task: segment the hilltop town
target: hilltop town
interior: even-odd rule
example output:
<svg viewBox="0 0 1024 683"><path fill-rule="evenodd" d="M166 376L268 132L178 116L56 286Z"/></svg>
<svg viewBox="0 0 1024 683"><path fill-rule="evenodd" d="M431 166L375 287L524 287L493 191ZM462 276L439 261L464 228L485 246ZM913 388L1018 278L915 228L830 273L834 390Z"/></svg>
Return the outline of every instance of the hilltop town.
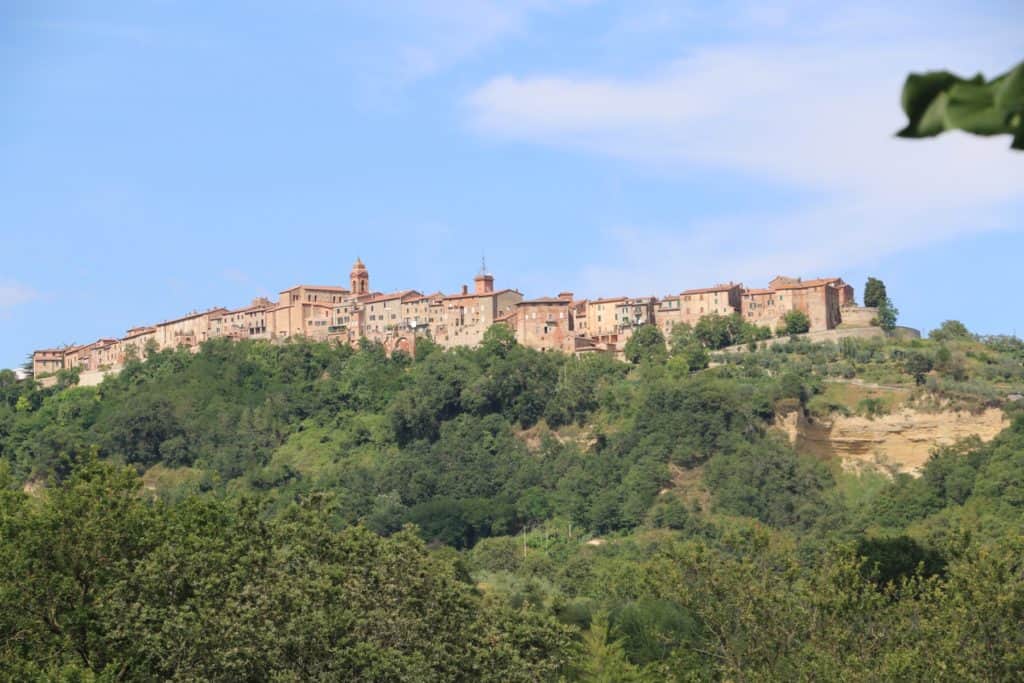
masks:
<svg viewBox="0 0 1024 683"><path fill-rule="evenodd" d="M146 351L185 347L196 351L205 340L220 338L281 341L294 337L356 345L364 339L382 344L389 353L396 351L414 352L417 339L427 337L444 348L479 345L487 329L496 323L509 326L520 344L540 350L557 350L572 354L620 353L636 328L653 323L668 336L674 324L697 324L705 315L741 315L744 321L777 331L784 316L794 310L803 312L809 320L811 333L835 329L846 320L865 326L872 312L855 305L853 287L837 277L810 279L777 276L764 288L752 289L730 282L665 296L576 299L572 292L563 292L554 297L527 299L516 289L495 289L493 276L483 266L474 278L472 291L466 284L457 294L425 294L413 289L384 293L372 291L368 268L358 258L351 269L348 288L334 285L297 285L281 291L276 303L264 297L254 299L250 305L232 310L218 307L150 325L130 328L122 338L102 338L89 344L37 350L33 354L33 370L37 379L76 367L84 373L118 370L130 357L142 357Z"/></svg>

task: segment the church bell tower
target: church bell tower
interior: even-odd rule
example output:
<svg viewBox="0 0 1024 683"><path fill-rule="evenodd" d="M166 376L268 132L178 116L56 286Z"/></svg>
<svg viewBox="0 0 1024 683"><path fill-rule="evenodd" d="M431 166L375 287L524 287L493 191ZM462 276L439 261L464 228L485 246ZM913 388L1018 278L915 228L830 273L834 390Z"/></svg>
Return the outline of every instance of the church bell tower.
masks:
<svg viewBox="0 0 1024 683"><path fill-rule="evenodd" d="M353 294L358 295L363 295L369 293L369 276L367 268L358 257L352 268L350 275L350 289Z"/></svg>

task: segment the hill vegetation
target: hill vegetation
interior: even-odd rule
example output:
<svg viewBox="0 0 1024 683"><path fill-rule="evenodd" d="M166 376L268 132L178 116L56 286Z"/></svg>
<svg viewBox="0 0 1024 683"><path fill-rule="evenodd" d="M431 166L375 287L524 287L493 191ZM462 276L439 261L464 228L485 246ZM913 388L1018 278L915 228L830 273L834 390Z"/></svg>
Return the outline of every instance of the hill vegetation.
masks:
<svg viewBox="0 0 1024 683"><path fill-rule="evenodd" d="M480 348L445 351L423 342L414 359L367 343L359 350L317 343L206 342L200 353L155 352L94 387L77 387L69 374L51 389L0 372L0 668L12 680L52 679L357 680L1016 680L1024 668L1024 405L1024 343L1014 338L978 338L951 321L922 341L843 339L839 344L792 341L761 348L753 335L745 352L710 355L701 331L678 328L667 342L655 328L638 331L623 363L601 355L579 359L522 348L502 327L491 328ZM1004 408L1011 426L989 443L972 440L935 450L920 477L846 474L839 465L798 453L772 425L783 411L872 413L893 408L844 389L852 380L888 386L901 402L925 410Z"/></svg>

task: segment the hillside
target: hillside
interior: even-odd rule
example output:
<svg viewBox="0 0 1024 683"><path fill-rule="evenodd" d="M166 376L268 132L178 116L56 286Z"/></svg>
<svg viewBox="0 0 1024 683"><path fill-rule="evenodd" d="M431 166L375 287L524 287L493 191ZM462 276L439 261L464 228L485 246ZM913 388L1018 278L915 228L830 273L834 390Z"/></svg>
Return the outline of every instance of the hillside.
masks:
<svg viewBox="0 0 1024 683"><path fill-rule="evenodd" d="M795 340L710 356L682 331L669 350L655 333L629 349L633 364L598 355L581 358L523 348L502 327L489 330L480 348L443 351L422 342L415 358L366 343L360 350L321 343L207 342L199 353L161 350L88 388L64 372L52 389L0 375L0 630L0 668L27 677L127 672L129 678L304 679L358 672L366 680L538 680L879 679L1010 680L1024 667L1024 554L1024 343L1014 338L977 338L951 322L925 340L851 339L821 343ZM260 632L237 630L256 619Z"/></svg>

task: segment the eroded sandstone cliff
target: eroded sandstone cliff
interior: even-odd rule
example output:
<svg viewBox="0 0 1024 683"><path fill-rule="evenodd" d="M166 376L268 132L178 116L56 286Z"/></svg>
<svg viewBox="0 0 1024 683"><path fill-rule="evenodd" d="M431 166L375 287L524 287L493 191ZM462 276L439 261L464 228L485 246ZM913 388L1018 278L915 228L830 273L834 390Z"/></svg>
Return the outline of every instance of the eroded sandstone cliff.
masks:
<svg viewBox="0 0 1024 683"><path fill-rule="evenodd" d="M932 413L903 408L893 414L870 418L855 416L834 416L826 420L813 418L797 411L779 417L775 424L786 433L798 451L824 458L839 458L845 469L854 470L869 468L918 474L935 446L948 445L975 434L984 441L990 440L1008 425L1003 410L991 408L979 413L961 412L944 412Z"/></svg>

